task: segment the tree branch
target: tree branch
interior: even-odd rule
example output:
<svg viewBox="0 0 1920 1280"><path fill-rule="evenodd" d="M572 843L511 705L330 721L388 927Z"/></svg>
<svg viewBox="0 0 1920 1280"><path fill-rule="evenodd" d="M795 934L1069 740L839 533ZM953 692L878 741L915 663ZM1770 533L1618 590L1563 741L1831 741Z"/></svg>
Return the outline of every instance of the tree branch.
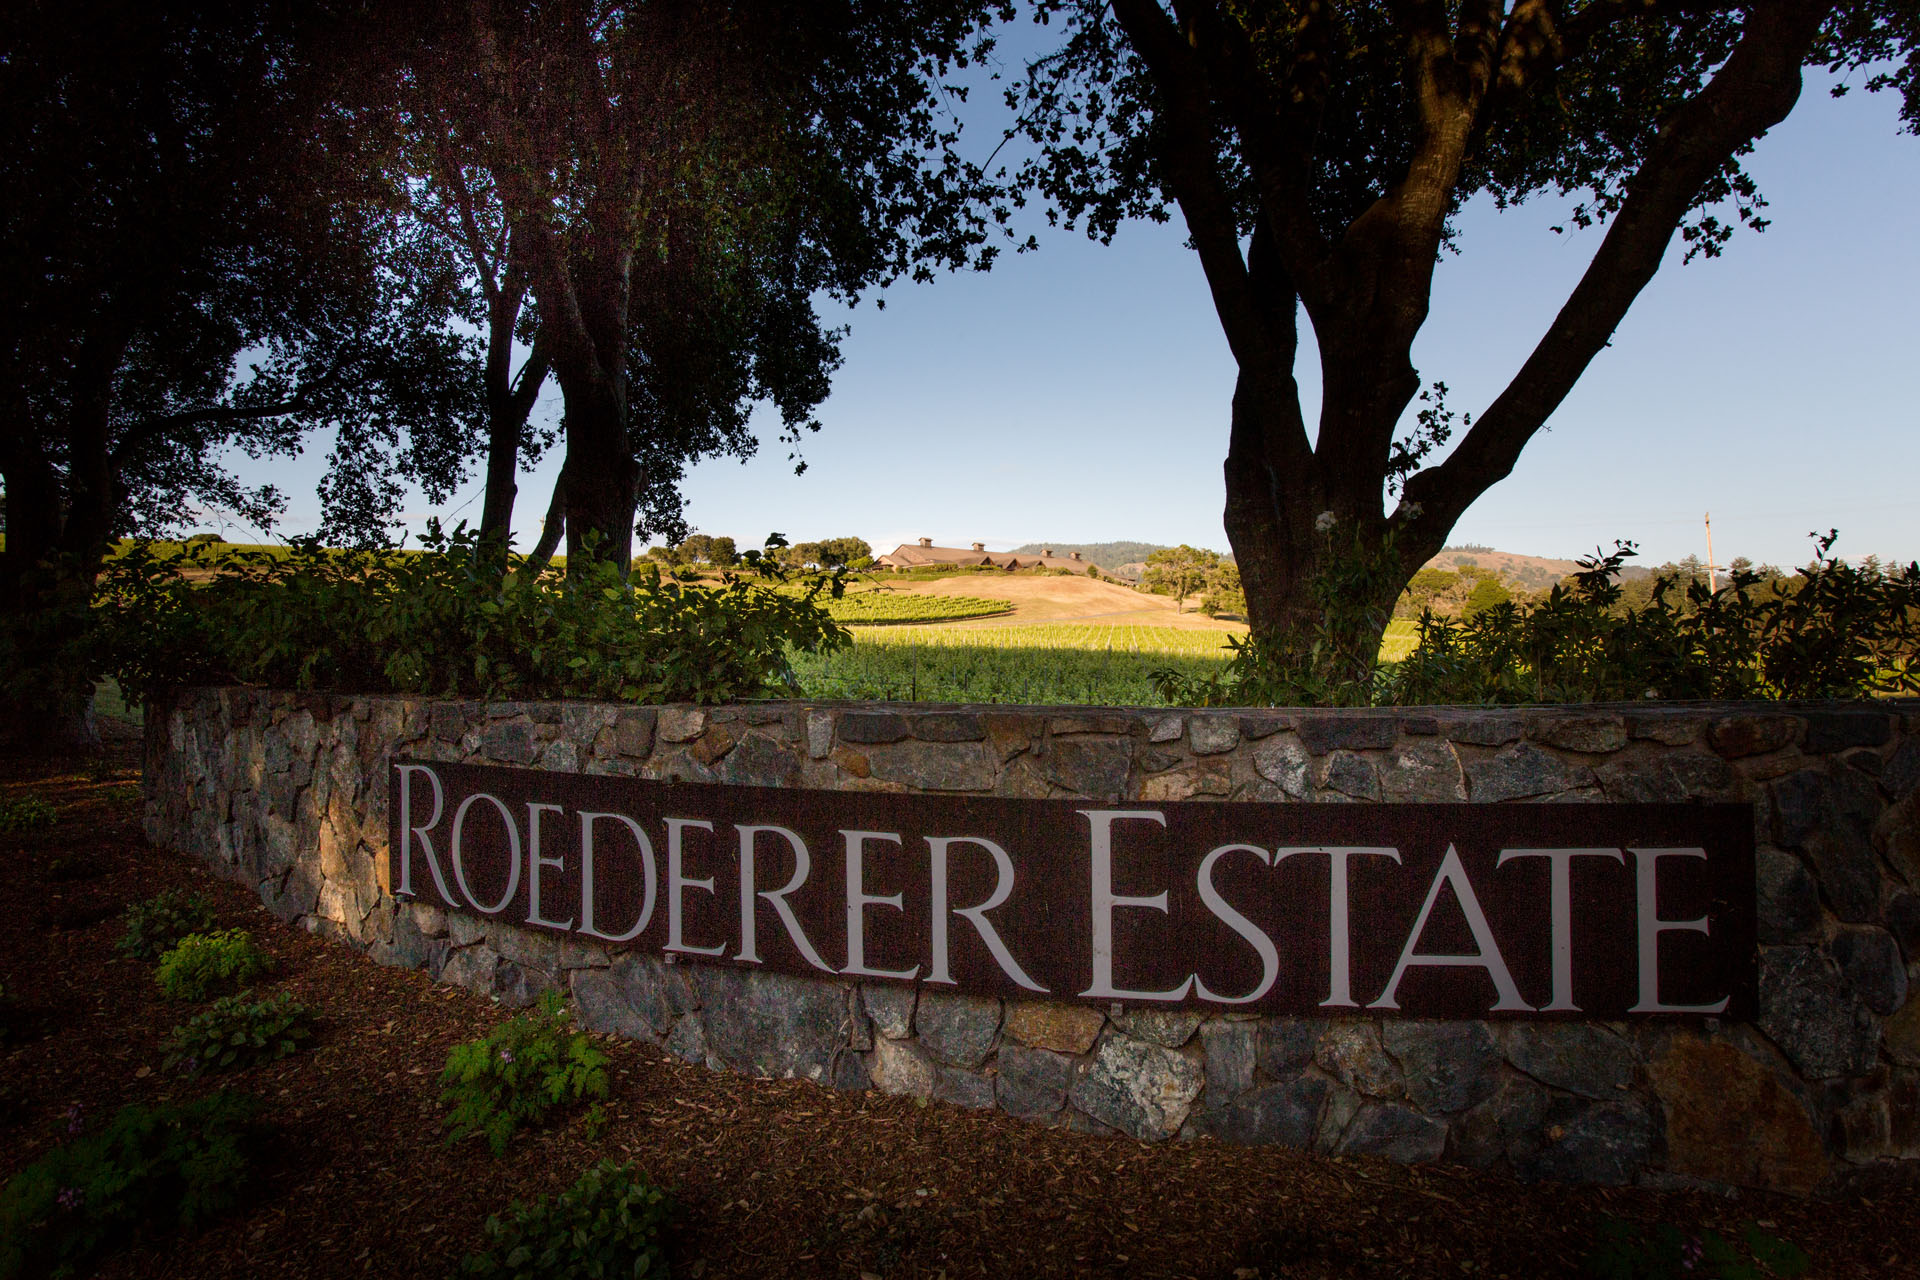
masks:
<svg viewBox="0 0 1920 1280"><path fill-rule="evenodd" d="M1676 110L1628 186L1628 194L1586 272L1523 367L1446 461L1408 479L1405 497L1449 524L1480 494L1510 473L1521 451L1607 343L1634 300L1657 271L1677 226L1703 186L1739 149L1787 116L1801 91L1801 66L1832 6L1829 0L1779 0L1753 8L1737 46L1706 87Z"/></svg>

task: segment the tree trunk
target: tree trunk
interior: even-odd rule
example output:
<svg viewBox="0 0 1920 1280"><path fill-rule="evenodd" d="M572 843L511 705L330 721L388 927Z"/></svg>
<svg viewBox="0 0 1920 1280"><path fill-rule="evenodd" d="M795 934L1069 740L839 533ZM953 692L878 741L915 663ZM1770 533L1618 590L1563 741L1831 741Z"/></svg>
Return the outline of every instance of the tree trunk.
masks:
<svg viewBox="0 0 1920 1280"><path fill-rule="evenodd" d="M546 572L565 526L566 495L564 473L556 480L540 536L528 559L527 570L536 576Z"/></svg>
<svg viewBox="0 0 1920 1280"><path fill-rule="evenodd" d="M639 488L639 466L628 443L626 403L621 378L594 378L586 385L569 386L563 373L562 383L566 396L567 454L562 473L566 504L565 533L568 547L569 573L595 559L613 563L625 578L632 558L633 526Z"/></svg>

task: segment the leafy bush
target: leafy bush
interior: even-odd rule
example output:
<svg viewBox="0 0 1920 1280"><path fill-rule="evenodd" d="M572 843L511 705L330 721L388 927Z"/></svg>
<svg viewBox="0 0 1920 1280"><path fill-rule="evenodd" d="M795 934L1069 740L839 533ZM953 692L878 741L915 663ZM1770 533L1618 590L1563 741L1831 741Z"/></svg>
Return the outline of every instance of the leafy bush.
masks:
<svg viewBox="0 0 1920 1280"><path fill-rule="evenodd" d="M449 1144L475 1133L484 1135L495 1155L503 1154L512 1133L521 1125L539 1122L552 1107L589 1098L605 1098L609 1087L605 1055L593 1047L584 1033L570 1033L571 1016L558 992L547 991L535 1009L498 1024L486 1037L452 1048L442 1073L442 1103L453 1107L445 1122ZM601 1115L597 1102L588 1117L595 1124Z"/></svg>
<svg viewBox="0 0 1920 1280"><path fill-rule="evenodd" d="M117 945L120 953L133 958L152 959L170 950L187 935L210 931L214 923L213 907L205 898L179 890L168 890L128 907L125 916L125 933Z"/></svg>
<svg viewBox="0 0 1920 1280"><path fill-rule="evenodd" d="M1459 622L1423 616L1419 646L1383 683L1382 700L1404 704L1605 701L1647 698L1684 699L1841 698L1920 690L1920 563L1894 575L1865 570L1829 556L1836 534L1819 538L1815 559L1796 580L1767 582L1752 572L1738 572L1718 594L1696 580L1676 599L1671 578L1661 577L1643 608L1620 609L1619 572L1635 548L1622 542L1611 555L1584 558L1579 573L1532 610L1501 602Z"/></svg>
<svg viewBox="0 0 1920 1280"><path fill-rule="evenodd" d="M1737 1244L1712 1231L1686 1232L1669 1224L1640 1225L1609 1218L1600 1223L1597 1243L1585 1258L1585 1271L1598 1280L1678 1280L1682 1277L1699 1277L1703 1280L1760 1280L1764 1277L1796 1277L1807 1273L1811 1261L1797 1246L1750 1222Z"/></svg>
<svg viewBox="0 0 1920 1280"><path fill-rule="evenodd" d="M167 1042L164 1066L169 1070L179 1068L194 1076L242 1068L291 1056L311 1034L311 1010L284 992L273 998L250 1002L245 992L217 1000L209 1009L174 1029Z"/></svg>
<svg viewBox="0 0 1920 1280"><path fill-rule="evenodd" d="M193 548L165 556L140 545L108 564L98 589L110 669L132 699L178 684L231 681L293 688L491 698L574 698L713 703L790 690L789 647L809 652L846 643L846 634L814 604L844 591L840 576L817 575L798 591L776 591L777 567L758 551L742 557L761 581L728 573L716 584L685 584L662 578L656 565L645 565L629 584L611 564L586 560L562 578L534 572L523 558L511 557L506 574L465 527L445 536L433 525L424 552L333 552L303 545L281 554Z"/></svg>
<svg viewBox="0 0 1920 1280"><path fill-rule="evenodd" d="M124 1108L105 1129L56 1148L15 1175L0 1193L0 1279L26 1275L69 1275L100 1250L143 1232L171 1227L191 1228L234 1205L247 1178L253 1152L258 1104L252 1099L221 1092L187 1104Z"/></svg>
<svg viewBox="0 0 1920 1280"><path fill-rule="evenodd" d="M189 934L161 957L154 976L165 994L172 999L194 1001L204 999L215 991L239 987L272 970L273 959L259 949L246 929L230 929L208 933Z"/></svg>
<svg viewBox="0 0 1920 1280"><path fill-rule="evenodd" d="M0 834L22 834L51 827L57 822L57 810L45 799L35 794L28 794L13 800L0 801Z"/></svg>
<svg viewBox="0 0 1920 1280"><path fill-rule="evenodd" d="M665 1277L669 1271L661 1236L672 1210L670 1199L631 1166L607 1160L598 1164L551 1202L543 1196L531 1206L515 1201L505 1218L490 1215L485 1225L489 1249L462 1259L461 1275L492 1280L595 1280L614 1277Z"/></svg>

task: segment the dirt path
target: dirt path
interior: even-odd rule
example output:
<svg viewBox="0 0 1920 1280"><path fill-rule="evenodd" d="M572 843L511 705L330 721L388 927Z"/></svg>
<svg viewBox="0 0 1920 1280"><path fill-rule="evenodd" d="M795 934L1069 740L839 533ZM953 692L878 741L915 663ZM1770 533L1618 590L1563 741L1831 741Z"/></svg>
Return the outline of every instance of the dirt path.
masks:
<svg viewBox="0 0 1920 1280"><path fill-rule="evenodd" d="M101 768L0 757L0 804L35 794L59 808L58 825L44 832L0 837L0 981L19 996L0 1042L0 1179L65 1138L71 1107L88 1126L126 1103L192 1097L213 1087L164 1074L159 1043L186 1011L159 998L148 964L113 957L121 909L166 887L190 887L215 901L222 925L250 928L281 964L270 986L319 1007L324 1023L312 1050L217 1081L265 1099L272 1137L248 1202L194 1237L156 1236L109 1255L98 1274L124 1280L229 1277L449 1276L490 1212L565 1186L602 1156L626 1158L672 1189L678 1206L670 1248L676 1277L1165 1277L1217 1280L1575 1276L1603 1214L1732 1233L1756 1218L1813 1255L1817 1277L1917 1277L1919 1193L1848 1203L1517 1185L1501 1177L1202 1142L1155 1145L1039 1128L998 1113L709 1072L632 1042L603 1041L613 1060L612 1123L593 1141L576 1121L516 1137L503 1159L472 1143L440 1145L437 1075L448 1050L505 1015L485 1000L414 973L378 967L344 947L279 925L240 887L214 880L188 859L149 848L139 835L134 752L124 746Z"/></svg>

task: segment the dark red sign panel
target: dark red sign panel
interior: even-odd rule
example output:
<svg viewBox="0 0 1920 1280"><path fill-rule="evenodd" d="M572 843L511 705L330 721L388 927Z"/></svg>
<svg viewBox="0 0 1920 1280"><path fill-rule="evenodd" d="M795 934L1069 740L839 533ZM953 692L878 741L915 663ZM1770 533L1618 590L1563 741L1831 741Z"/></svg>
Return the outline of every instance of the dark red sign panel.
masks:
<svg viewBox="0 0 1920 1280"><path fill-rule="evenodd" d="M597 944L785 972L902 981L957 992L1298 1014L1385 1011L1416 1017L1711 1015L1753 1017L1756 987L1753 822L1748 805L1122 803L869 793L695 784L397 760L390 773L390 866L393 890L454 911L571 934Z"/></svg>

